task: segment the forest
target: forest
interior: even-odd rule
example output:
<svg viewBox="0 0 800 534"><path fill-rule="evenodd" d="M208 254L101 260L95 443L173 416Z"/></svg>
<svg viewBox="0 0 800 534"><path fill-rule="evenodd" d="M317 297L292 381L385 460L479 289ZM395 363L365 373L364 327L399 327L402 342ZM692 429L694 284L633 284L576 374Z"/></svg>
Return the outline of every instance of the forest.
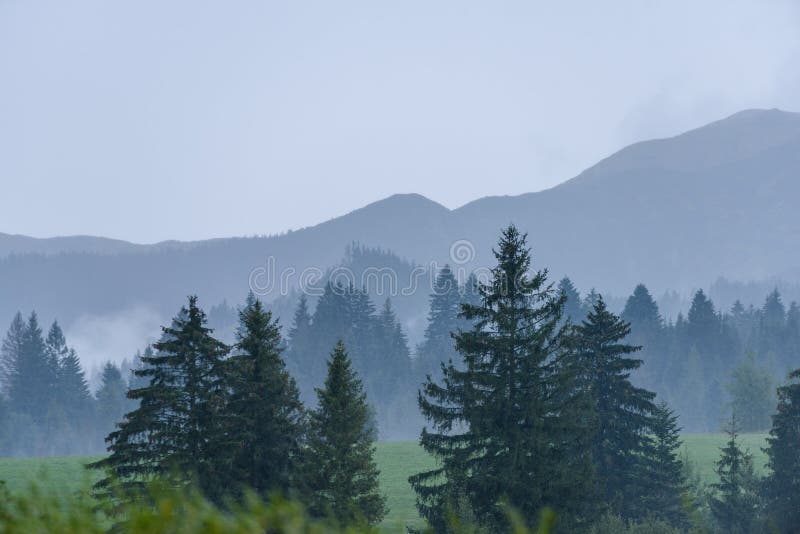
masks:
<svg viewBox="0 0 800 534"><path fill-rule="evenodd" d="M254 492L264 498L279 495L301 502L310 517L341 525L376 525L386 513L385 497L378 491L373 441L381 437L414 434L439 467L410 477L420 515L435 532L446 532L467 524L491 531L509 530L514 513L534 526L544 509L554 513L556 532L597 532L656 527L674 531L789 532L799 521L800 369L795 351L800 333L800 309L794 301L787 307L776 289L759 309L736 302L728 312L718 310L702 290L695 293L688 314L666 322L645 285L637 286L619 315L612 312L601 294L593 290L582 297L568 278L552 283L546 269L534 265L525 235L512 226L504 229L493 252L496 262L486 283L471 276L461 283L448 266L435 275L423 340L413 351L389 299L377 307L365 288L328 283L313 307L301 295L285 335L278 318L252 292L239 310L232 344L217 339L198 298L192 295L157 340L120 366L107 362L95 392L57 322L43 328L35 312L16 315L2 343L0 442L3 455L68 455L109 452L90 466L106 474L94 487L95 498L123 509L146 498L154 480L176 488L193 488L213 505L225 508ZM679 454L681 432L711 431L724 428L730 438L716 465L719 482L706 489L697 487ZM768 431L768 472L761 477L738 440L739 432Z"/></svg>

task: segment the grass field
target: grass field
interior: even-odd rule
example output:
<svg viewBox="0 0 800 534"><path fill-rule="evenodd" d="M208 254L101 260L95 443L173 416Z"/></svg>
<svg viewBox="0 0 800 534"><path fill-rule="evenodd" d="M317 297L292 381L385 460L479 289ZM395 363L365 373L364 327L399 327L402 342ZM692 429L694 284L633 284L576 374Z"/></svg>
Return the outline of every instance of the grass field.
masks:
<svg viewBox="0 0 800 534"><path fill-rule="evenodd" d="M387 496L390 512L383 525L388 532L402 532L406 524L420 524L414 505L414 495L407 482L407 476L433 466L433 461L413 442L384 442L377 445L377 461L381 470L381 483L384 492ZM86 471L82 466L95 458L89 457L67 457L63 458L0 458L0 479L5 481L11 491L20 491L35 482L57 492L66 494L88 485L98 475ZM721 434L694 434L684 436L684 445L690 461L695 465L703 480L711 483L714 479L713 465L719 455L719 449L727 438ZM754 455L757 468L763 469L766 457L761 450L765 445L765 434L748 434L741 436L741 444Z"/></svg>

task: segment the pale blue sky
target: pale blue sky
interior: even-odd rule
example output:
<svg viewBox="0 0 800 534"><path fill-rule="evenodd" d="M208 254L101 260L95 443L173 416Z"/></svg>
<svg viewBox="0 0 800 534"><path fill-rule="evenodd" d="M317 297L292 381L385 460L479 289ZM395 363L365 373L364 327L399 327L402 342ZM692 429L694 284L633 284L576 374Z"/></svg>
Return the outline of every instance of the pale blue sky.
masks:
<svg viewBox="0 0 800 534"><path fill-rule="evenodd" d="M746 108L767 106L800 111L800 10L789 1L549 2L313 1L269 2L0 0L0 232L40 235L95 234L143 242L269 233L316 223L396 192L419 192L452 208L484 195L517 194L553 186L628 143L650 137L671 135Z"/></svg>

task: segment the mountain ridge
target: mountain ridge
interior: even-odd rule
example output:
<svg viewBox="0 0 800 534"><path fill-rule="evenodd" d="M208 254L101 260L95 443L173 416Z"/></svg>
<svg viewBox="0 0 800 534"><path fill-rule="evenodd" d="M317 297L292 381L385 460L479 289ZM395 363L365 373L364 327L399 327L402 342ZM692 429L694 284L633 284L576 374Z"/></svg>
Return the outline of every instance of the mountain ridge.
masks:
<svg viewBox="0 0 800 534"><path fill-rule="evenodd" d="M140 245L100 238L56 238L39 258L27 258L17 250L0 261L0 321L19 307L33 307L65 317L82 313L104 313L142 302L166 313L179 305L187 294L197 293L210 302L239 302L247 291L250 274L274 257L276 270L299 273L310 266L323 270L340 262L345 246L353 242L389 249L402 258L435 268L449 261L464 269L492 265L491 249L501 228L512 221L528 233L536 267L548 266L554 277L569 274L580 288L594 287L618 295L627 294L638 281L657 291L672 289L683 291L707 285L721 276L743 281L764 279L786 273L800 273L800 251L793 246L800 237L800 215L793 203L800 195L800 114L775 110L747 110L672 137L640 142L623 148L561 184L542 191L513 196L486 196L452 210L417 193L392 195L322 223L276 235ZM451 245L467 240L471 249L466 262L450 256ZM9 238L0 235L0 255L9 250ZM114 295L108 302L94 295ZM76 250L89 244L94 252ZM52 253L60 246L63 254Z"/></svg>

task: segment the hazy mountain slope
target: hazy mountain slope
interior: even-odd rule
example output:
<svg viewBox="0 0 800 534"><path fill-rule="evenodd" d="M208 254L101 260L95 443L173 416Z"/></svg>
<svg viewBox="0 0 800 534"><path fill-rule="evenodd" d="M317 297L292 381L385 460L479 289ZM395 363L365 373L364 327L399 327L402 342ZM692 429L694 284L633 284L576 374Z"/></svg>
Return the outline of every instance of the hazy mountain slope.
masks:
<svg viewBox="0 0 800 534"><path fill-rule="evenodd" d="M800 271L800 217L796 205L800 195L800 115L778 111L747 111L672 138L638 143L621 150L563 184L549 190L513 197L484 198L452 211L418 195L396 195L325 223L273 237L219 239L171 247L162 245L91 249L63 245L63 251L88 250L91 254L73 252L42 257L16 257L0 261L0 321L9 318L14 309L35 307L47 315L56 314L65 321L81 312L104 313L133 305L145 305L166 314L174 310L188 293L198 293L204 302L240 301L246 293L251 272L275 256L278 270L295 267L294 281L307 265L324 269L338 262L349 242L382 247L421 264L447 261L451 243L462 238L473 242L477 255L471 266L491 263L490 250L501 226L513 221L529 232L537 264L549 266L556 277L568 272L582 289L591 285L616 294L625 294L640 280L659 291L665 288L686 289L709 284L720 275L744 280ZM457 185L458 177L443 177Z"/></svg>
<svg viewBox="0 0 800 534"><path fill-rule="evenodd" d="M138 253L166 249L184 249L191 248L194 244L189 242L167 241L151 245L145 245L132 243L122 240L90 236L69 236L46 238L35 238L22 235L0 233L0 258L15 254L35 254L50 255L68 253L114 254L127 253Z"/></svg>

